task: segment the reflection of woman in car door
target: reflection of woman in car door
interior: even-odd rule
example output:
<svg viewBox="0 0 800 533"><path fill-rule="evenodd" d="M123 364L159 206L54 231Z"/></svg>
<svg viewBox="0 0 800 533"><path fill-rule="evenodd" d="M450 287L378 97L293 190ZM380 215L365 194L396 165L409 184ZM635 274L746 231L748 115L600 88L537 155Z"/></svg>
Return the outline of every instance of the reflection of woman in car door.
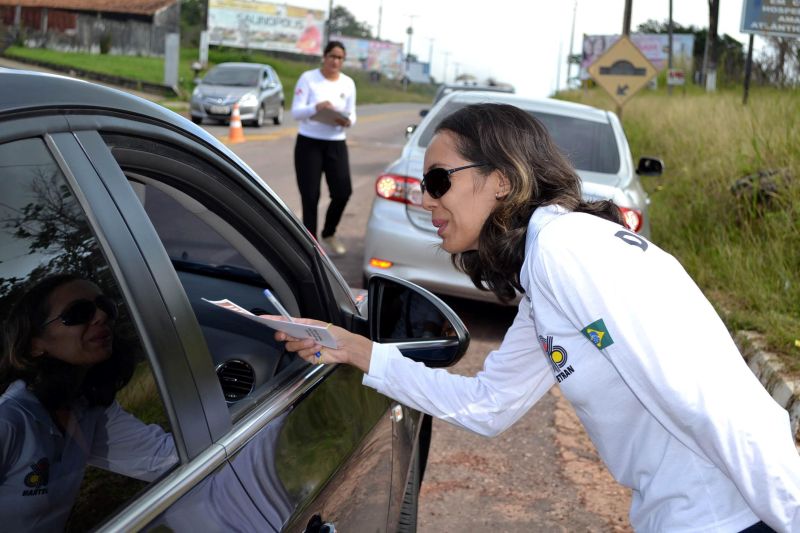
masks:
<svg viewBox="0 0 800 533"><path fill-rule="evenodd" d="M430 213L443 247L477 287L490 290L504 302L522 293L517 314L498 349L488 354L482 371L472 378L426 367L402 356L396 345L380 344L331 325L339 348L330 349L278 333L275 337L308 361L350 363L365 372L364 383L402 403L483 435L495 436L517 421L555 384L571 402L613 477L633 491L630 519L636 531L710 531L727 532L800 531L800 463L786 411L771 398L746 365L723 322L675 258L624 227L617 207L609 201L589 202L582 199L580 177L555 146L543 124L524 111L508 105L475 104L456 111L441 122L424 156L423 205Z"/></svg>
<svg viewBox="0 0 800 533"><path fill-rule="evenodd" d="M133 359L127 354L117 353L112 329L117 315L117 304L104 295L95 284L75 276L65 274L47 277L25 293L13 307L4 326L4 348L0 366L0 483L0 529L9 531L32 530L62 530L78 493L87 464L146 481L153 481L178 461L172 436L157 425L147 425L122 409L113 397L127 383L133 372Z"/></svg>

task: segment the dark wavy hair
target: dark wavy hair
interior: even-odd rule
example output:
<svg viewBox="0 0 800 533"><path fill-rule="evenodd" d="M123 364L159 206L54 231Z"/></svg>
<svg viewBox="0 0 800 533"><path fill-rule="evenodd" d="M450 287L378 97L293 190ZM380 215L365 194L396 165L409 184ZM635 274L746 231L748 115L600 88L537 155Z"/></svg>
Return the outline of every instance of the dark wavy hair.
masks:
<svg viewBox="0 0 800 533"><path fill-rule="evenodd" d="M488 162L487 166L477 167L478 175L484 178L496 169L507 179L509 190L488 217L481 230L478 249L455 254L451 257L455 266L469 275L476 287L493 292L501 301L507 302L515 298L515 291L524 292L519 277L524 258L527 227L533 211L540 206L556 204L572 211L589 213L622 225L621 212L611 201L585 202L581 196L581 181L575 170L558 149L543 124L527 112L512 105L483 103L465 106L446 117L437 127L436 132L452 132L460 156L471 162Z"/></svg>
<svg viewBox="0 0 800 533"><path fill-rule="evenodd" d="M133 373L134 365L133 357L116 353L118 342L115 334L111 357L87 369L47 356L33 357L31 350L32 339L42 333L42 325L50 315L49 297L57 288L67 283L84 279L74 274L57 274L46 277L28 289L14 304L3 326L3 352L0 361L0 392L4 392L13 381L22 380L46 408L51 410L66 406L83 396L90 405L108 406L113 401L117 391L126 385Z"/></svg>
<svg viewBox="0 0 800 533"><path fill-rule="evenodd" d="M327 56L329 52L336 48L340 48L346 55L346 50L344 45L342 42L335 40L330 40L324 49L323 56Z"/></svg>

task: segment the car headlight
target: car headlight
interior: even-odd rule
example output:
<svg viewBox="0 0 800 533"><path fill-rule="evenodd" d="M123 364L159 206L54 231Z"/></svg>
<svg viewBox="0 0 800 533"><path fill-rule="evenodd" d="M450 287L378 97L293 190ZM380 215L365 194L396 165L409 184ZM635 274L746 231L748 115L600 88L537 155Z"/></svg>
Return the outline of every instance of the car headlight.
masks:
<svg viewBox="0 0 800 533"><path fill-rule="evenodd" d="M255 106L258 104L258 100L256 94L252 93L246 93L241 99L239 103L243 106Z"/></svg>

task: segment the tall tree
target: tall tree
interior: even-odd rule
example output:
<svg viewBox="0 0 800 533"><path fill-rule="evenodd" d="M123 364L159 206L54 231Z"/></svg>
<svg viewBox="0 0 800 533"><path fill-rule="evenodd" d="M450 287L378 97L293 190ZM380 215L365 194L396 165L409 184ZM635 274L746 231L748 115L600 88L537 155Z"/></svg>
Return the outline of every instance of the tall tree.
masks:
<svg viewBox="0 0 800 533"><path fill-rule="evenodd" d="M341 5L336 5L332 10L330 16L330 34L339 34L352 37L365 38L370 39L373 37L371 29L367 23L357 20L353 14L345 7Z"/></svg>

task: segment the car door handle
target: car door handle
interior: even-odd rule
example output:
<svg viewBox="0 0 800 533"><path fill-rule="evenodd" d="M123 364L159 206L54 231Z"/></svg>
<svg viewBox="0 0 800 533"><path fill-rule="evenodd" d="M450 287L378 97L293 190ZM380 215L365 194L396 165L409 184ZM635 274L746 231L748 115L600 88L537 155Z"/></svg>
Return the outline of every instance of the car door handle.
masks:
<svg viewBox="0 0 800 533"><path fill-rule="evenodd" d="M331 522L324 522L319 514L316 514L311 517L303 533L335 533L336 529L335 524Z"/></svg>
<svg viewBox="0 0 800 533"><path fill-rule="evenodd" d="M399 404L393 406L391 410L390 419L394 422L399 422L403 420L403 407Z"/></svg>

